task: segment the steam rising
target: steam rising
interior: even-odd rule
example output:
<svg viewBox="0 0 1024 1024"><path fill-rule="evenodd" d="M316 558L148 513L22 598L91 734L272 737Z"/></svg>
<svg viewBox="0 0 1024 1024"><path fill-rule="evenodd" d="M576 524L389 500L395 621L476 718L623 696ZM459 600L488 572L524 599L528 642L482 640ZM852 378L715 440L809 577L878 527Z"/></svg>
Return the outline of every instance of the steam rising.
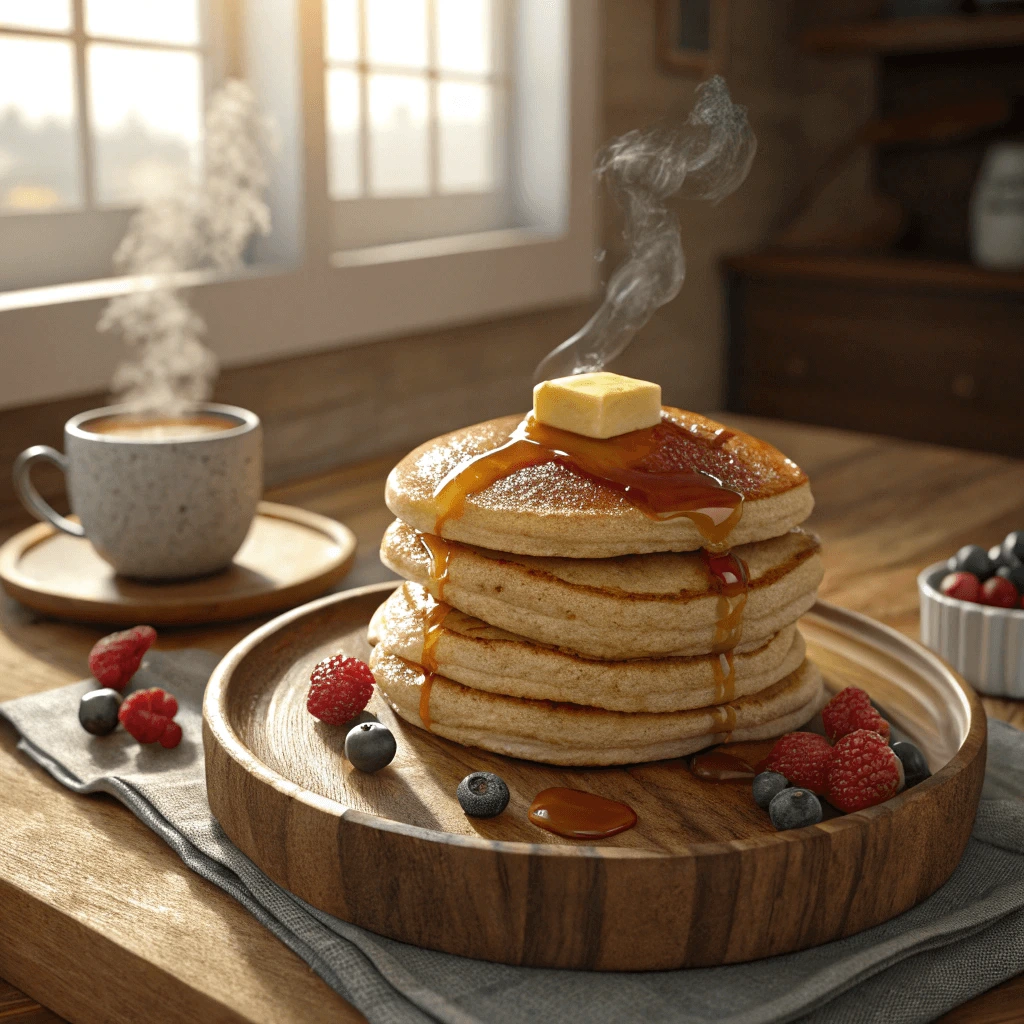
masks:
<svg viewBox="0 0 1024 1024"><path fill-rule="evenodd" d="M252 235L269 233L271 215L263 196L269 179L264 155L274 146L271 127L261 114L253 91L242 81L228 80L210 99L205 119L204 174L198 185L182 179L170 193L149 199L134 215L113 260L118 271L137 278L137 286L111 300L98 324L98 331L119 331L129 352L115 371L111 387L116 399L139 411L176 414L210 397L218 370L215 355L202 343L207 327L178 287L186 271L209 267L226 272L243 266L245 249Z"/></svg>
<svg viewBox="0 0 1024 1024"><path fill-rule="evenodd" d="M677 193L686 198L717 202L734 191L746 178L756 150L756 140L749 126L745 108L733 104L723 78L715 76L698 86L695 104L685 124L662 124L631 131L611 141L596 156L595 171L624 213L629 256L610 278L602 305L582 329L551 352L537 367L536 381L600 370L624 350L657 309L678 295L686 272L678 219L666 206L666 201Z"/></svg>

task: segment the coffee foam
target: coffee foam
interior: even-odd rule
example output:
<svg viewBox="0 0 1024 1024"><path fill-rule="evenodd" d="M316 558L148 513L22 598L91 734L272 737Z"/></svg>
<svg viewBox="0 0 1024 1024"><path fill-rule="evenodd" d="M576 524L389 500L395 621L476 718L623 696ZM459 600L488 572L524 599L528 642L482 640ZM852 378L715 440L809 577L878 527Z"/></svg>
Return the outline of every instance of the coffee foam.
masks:
<svg viewBox="0 0 1024 1024"><path fill-rule="evenodd" d="M171 441L196 439L235 428L240 424L229 417L206 414L197 414L191 416L171 417L108 416L83 424L83 429L89 433L135 441Z"/></svg>

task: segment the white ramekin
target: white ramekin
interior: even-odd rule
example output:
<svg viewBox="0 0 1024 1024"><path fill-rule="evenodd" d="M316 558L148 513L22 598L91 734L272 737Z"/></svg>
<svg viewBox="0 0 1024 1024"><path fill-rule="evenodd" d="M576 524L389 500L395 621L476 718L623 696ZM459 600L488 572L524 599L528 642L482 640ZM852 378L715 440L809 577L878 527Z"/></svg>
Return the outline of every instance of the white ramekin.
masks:
<svg viewBox="0 0 1024 1024"><path fill-rule="evenodd" d="M938 590L938 585L949 570L944 561L924 569L918 576L921 639L923 644L945 659L978 691L987 695L1024 699L1024 609L1004 609L967 602L946 596Z"/></svg>

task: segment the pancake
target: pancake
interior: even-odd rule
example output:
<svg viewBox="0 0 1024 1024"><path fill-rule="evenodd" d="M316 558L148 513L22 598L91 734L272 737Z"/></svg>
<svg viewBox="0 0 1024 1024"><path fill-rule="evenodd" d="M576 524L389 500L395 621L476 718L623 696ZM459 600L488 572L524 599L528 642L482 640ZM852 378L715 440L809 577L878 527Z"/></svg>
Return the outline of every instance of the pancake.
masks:
<svg viewBox="0 0 1024 1024"><path fill-rule="evenodd" d="M419 533L400 521L387 530L380 550L383 563L400 575L423 586L455 608L510 633L596 659L620 660L709 654L715 649L720 597L712 587L701 553L660 553L601 559L546 558L509 554L447 541L448 566L442 594L432 576L430 558ZM754 651L812 607L823 573L816 536L795 529L782 536L733 549L749 568L749 590L737 652Z"/></svg>
<svg viewBox="0 0 1024 1024"><path fill-rule="evenodd" d="M448 611L430 649L438 674L471 688L511 696L586 705L615 711L656 713L706 707L764 690L798 668L805 656L805 643L793 624L786 627L756 650L735 656L733 680L724 655L620 661L597 661L535 642L491 626L456 609ZM388 653L421 665L428 616L437 604L424 588L408 582L397 589L373 617L372 638Z"/></svg>
<svg viewBox="0 0 1024 1024"><path fill-rule="evenodd" d="M449 740L506 755L554 764L588 766L637 763L683 756L717 743L770 738L800 727L821 708L823 689L820 673L805 659L799 668L768 689L718 707L656 714L616 712L573 704L510 697L472 689L439 675L434 677L427 701L431 732ZM424 676L421 667L386 652L378 644L369 662L379 688L399 716L421 728L420 708Z"/></svg>
<svg viewBox="0 0 1024 1024"><path fill-rule="evenodd" d="M512 553L575 558L602 558L661 551L693 551L705 546L720 549L780 536L799 524L812 512L813 500L805 473L775 448L745 433L732 431L701 415L667 408L664 415L688 432L684 444L665 455L666 469L693 469L713 475L726 487L743 495L742 515L725 541L709 543L689 518L657 519L648 517L614 489L556 463L520 469L466 499L462 513L437 528L438 506L433 494L447 474L470 459L504 444L523 417L510 416L464 428L427 442L404 458L389 475L386 491L387 506L398 517L420 531L467 543Z"/></svg>

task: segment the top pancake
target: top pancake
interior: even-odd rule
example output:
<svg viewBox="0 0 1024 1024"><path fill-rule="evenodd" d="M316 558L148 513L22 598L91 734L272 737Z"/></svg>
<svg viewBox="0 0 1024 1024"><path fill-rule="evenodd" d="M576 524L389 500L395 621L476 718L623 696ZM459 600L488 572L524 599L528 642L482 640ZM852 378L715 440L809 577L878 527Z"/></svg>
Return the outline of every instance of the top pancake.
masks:
<svg viewBox="0 0 1024 1024"><path fill-rule="evenodd" d="M715 545L708 542L689 518L652 519L629 502L620 492L556 463L519 469L466 500L462 515L445 520L437 531L438 507L433 494L446 475L466 461L504 444L523 417L509 416L463 428L428 442L407 455L392 471L387 481L386 502L394 514L417 530L500 551L531 555L577 558L605 558L628 554L730 547L781 536L808 517L814 504L806 476L794 463L769 444L694 413L665 408L666 418L687 430L692 440L671 453L671 469L691 469L713 475L726 487L743 495L742 515L725 542Z"/></svg>

